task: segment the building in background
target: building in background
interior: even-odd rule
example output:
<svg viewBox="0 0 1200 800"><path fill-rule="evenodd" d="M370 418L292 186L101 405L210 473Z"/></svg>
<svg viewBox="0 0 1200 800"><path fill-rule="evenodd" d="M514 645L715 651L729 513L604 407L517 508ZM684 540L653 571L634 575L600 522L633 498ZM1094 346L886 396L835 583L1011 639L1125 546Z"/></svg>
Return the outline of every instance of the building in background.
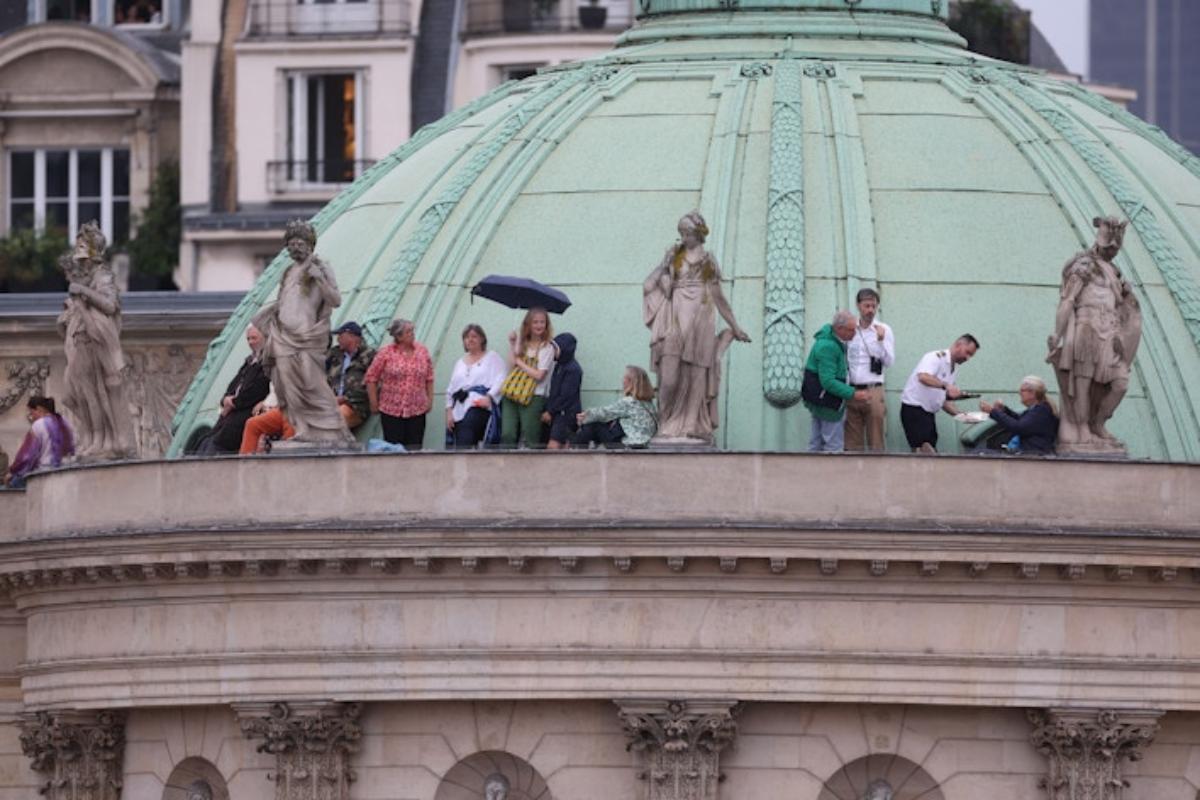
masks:
<svg viewBox="0 0 1200 800"><path fill-rule="evenodd" d="M1200 4L1192 0L1143 0L1135 4L1125 0L1091 0L1090 21L1090 77L1096 81L1122 85L1136 90L1138 99L1130 104L1130 110L1147 121L1160 127L1170 136L1196 153L1200 153L1200 54L1194 43L1200 34ZM1132 6L1138 7L1138 13L1129 13Z"/></svg>
<svg viewBox="0 0 1200 800"><path fill-rule="evenodd" d="M193 3L189 36L183 45L182 194L184 229L177 283L188 290L246 290L277 251L286 219L311 216L368 167L407 140L411 132L508 80L525 77L544 67L606 51L632 20L633 0L605 0L594 5L583 0L337 0L317 3L291 0L229 0L225 3Z"/></svg>
<svg viewBox="0 0 1200 800"><path fill-rule="evenodd" d="M180 40L186 11L183 0L31 0L4 3L0 15L0 156L0 234L23 228L73 230L86 221L97 219L111 243L126 242L148 197L156 166L178 157L179 129Z"/></svg>

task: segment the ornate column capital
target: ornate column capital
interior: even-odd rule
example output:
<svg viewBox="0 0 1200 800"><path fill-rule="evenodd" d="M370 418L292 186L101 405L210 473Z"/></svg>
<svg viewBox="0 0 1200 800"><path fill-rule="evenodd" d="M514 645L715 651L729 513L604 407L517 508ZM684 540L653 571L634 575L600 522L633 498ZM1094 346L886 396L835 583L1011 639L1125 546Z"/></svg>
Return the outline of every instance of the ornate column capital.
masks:
<svg viewBox="0 0 1200 800"><path fill-rule="evenodd" d="M618 700L619 715L628 740L626 749L643 755L645 768L638 776L647 782L647 800L717 800L720 777L719 753L732 743L737 733L736 717L742 708L736 700L685 701L681 700Z"/></svg>
<svg viewBox="0 0 1200 800"><path fill-rule="evenodd" d="M40 793L51 800L119 800L121 794L125 738L123 716L113 711L55 711L23 715L20 727L20 741L23 753L30 758L32 769L47 776L47 781Z"/></svg>
<svg viewBox="0 0 1200 800"><path fill-rule="evenodd" d="M1151 744L1158 730L1158 720L1163 714L1159 711L1127 711L1084 709L1036 709L1028 712L1028 718L1032 725L1031 744L1049 759L1049 773L1041 782L1051 800L1120 800L1124 788L1128 786L1121 773L1122 761L1139 761L1145 748Z"/></svg>
<svg viewBox="0 0 1200 800"><path fill-rule="evenodd" d="M322 701L305 703L274 703L240 704L233 706L243 733L246 737L259 740L257 751L276 755L276 771L267 777L276 783L276 800L348 800L349 785L356 777L349 764L350 757L358 751L362 734L358 719L361 709L359 704Z"/></svg>

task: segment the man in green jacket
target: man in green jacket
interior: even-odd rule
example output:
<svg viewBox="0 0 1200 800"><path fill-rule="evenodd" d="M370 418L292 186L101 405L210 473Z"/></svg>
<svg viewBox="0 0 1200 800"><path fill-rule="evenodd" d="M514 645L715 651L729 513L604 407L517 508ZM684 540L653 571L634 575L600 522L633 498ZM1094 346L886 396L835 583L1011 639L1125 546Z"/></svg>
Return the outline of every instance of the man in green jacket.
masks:
<svg viewBox="0 0 1200 800"><path fill-rule="evenodd" d="M861 401L867 398L867 390L856 390L847 382L848 368L846 344L855 334L857 320L849 311L841 310L834 315L832 323L823 327L816 335L806 363L802 397L812 416L809 450L813 452L842 452L844 444L845 402L852 399Z"/></svg>

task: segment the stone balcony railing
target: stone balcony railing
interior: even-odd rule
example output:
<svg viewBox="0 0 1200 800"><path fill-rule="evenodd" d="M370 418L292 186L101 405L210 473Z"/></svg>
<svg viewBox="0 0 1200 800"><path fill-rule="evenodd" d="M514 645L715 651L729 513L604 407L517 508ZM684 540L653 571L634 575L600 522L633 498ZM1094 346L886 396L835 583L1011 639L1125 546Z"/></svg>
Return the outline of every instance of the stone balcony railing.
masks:
<svg viewBox="0 0 1200 800"><path fill-rule="evenodd" d="M604 22L594 29L612 32L624 30L634 23L634 0L598 0L594 4L588 0L467 0L463 29L464 35L471 36L500 34L559 33L586 30L591 26L590 17L597 13L588 9L596 7L605 9Z"/></svg>
<svg viewBox="0 0 1200 800"><path fill-rule="evenodd" d="M409 0L359 0L355 2L323 3L300 3L295 0L252 0L246 31L247 37L260 38L335 36L407 36L411 29L411 14Z"/></svg>

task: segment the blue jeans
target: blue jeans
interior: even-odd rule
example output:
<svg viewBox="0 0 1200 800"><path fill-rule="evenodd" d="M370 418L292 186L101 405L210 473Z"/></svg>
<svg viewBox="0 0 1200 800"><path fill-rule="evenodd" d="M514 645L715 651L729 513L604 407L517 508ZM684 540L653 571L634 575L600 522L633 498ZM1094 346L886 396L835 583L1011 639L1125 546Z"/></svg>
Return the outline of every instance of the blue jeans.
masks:
<svg viewBox="0 0 1200 800"><path fill-rule="evenodd" d="M836 421L826 421L813 417L811 424L811 431L809 447L809 452L842 452L844 448L844 417Z"/></svg>

